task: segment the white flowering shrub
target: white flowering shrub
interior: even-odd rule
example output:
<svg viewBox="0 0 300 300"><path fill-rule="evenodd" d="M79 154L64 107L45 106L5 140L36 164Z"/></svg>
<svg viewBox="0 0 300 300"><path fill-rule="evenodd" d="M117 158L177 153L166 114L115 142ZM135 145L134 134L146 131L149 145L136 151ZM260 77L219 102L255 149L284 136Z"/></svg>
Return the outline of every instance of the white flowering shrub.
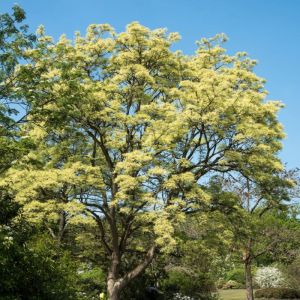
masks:
<svg viewBox="0 0 300 300"><path fill-rule="evenodd" d="M195 299L189 296L186 296L179 293L175 293L177 294L174 294L174 296L173 300L195 300Z"/></svg>
<svg viewBox="0 0 300 300"><path fill-rule="evenodd" d="M279 287L283 285L285 280L284 281L284 277L282 273L278 268L274 267L262 267L257 270L257 271L254 278L256 283L262 288Z"/></svg>

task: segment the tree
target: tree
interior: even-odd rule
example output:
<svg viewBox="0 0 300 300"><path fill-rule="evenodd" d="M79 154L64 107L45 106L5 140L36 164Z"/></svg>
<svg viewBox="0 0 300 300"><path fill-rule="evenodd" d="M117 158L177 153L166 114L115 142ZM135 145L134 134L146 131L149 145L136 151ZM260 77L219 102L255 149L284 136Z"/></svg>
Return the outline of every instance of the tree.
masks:
<svg viewBox="0 0 300 300"><path fill-rule="evenodd" d="M66 217L72 216L72 212L83 220L93 219L97 224L101 242L105 249L108 262L107 289L110 300L118 299L121 291L147 268L157 251L170 251L176 243L173 237L174 227L184 220L186 214L202 210L210 201L211 195L206 186L207 178L219 173L243 173L254 170L262 177L271 179L273 173L283 168L276 154L281 147L282 127L277 120L277 112L281 106L279 102L265 101L264 81L254 74L255 61L249 59L244 52L231 56L220 45L226 38L221 35L200 41L195 55L187 56L180 52L171 50L171 45L180 37L175 33L167 34L164 29L151 30L136 23L131 23L125 32L118 34L108 25L90 25L85 37L77 33L73 42L62 36L56 44L41 28L36 48L27 52L27 63L19 66L17 90L31 106L30 124L24 127L24 135L34 139L37 146L29 155L9 170L4 184L14 191L17 199L38 216L38 212L52 211L51 216L60 214ZM130 253L145 254L138 264L130 269L124 267L125 257Z"/></svg>
<svg viewBox="0 0 300 300"><path fill-rule="evenodd" d="M0 187L0 289L1 299L74 299L76 274L74 270L74 266L64 251L60 252L61 256L57 258L52 243L35 228L29 225L27 221L22 217L22 207L5 187ZM36 36L28 33L28 27L23 24L25 13L19 6L14 6L12 14L5 13L0 15L0 180L4 179L7 171L17 160L22 158L34 146L29 139L20 136L20 125L25 119L27 112L27 104L16 88L17 79L16 70L17 65L24 59L24 51L32 48Z"/></svg>
<svg viewBox="0 0 300 300"><path fill-rule="evenodd" d="M217 281L223 274L225 262L228 255L229 247L232 234L227 228L224 220L227 216L218 211L211 212L199 212L187 216L185 222L178 227L175 231L177 244L175 250L165 258L165 274L161 281L160 287L164 292L165 296L169 295L172 300L176 291L184 295L201 299L209 299L213 298L211 293L216 291Z"/></svg>
<svg viewBox="0 0 300 300"><path fill-rule="evenodd" d="M216 181L221 189L232 193L232 195L237 201L238 213L234 218L229 218L229 225L235 237L233 248L238 251L241 256L242 263L244 264L247 294L247 299L250 300L254 299L253 291L252 268L253 261L264 255L274 254L284 247L287 253L287 248L291 241L295 240L295 222L288 216L289 202L295 189L295 179L297 174L297 170L274 172L271 177L261 177L257 171L252 172L248 172L241 175L233 175L218 177ZM247 176L252 173L251 177Z"/></svg>
<svg viewBox="0 0 300 300"><path fill-rule="evenodd" d="M19 98L15 89L15 85L17 81L15 69L18 64L24 57L24 51L31 48L36 36L27 33L28 27L22 24L25 18L25 12L18 6L13 6L13 12L11 15L7 13L0 15L0 172L3 173L19 155L22 155L26 147L26 140L18 141L18 123L22 121L23 117L26 113L24 105L26 104ZM20 112L19 105L21 108L22 112Z"/></svg>

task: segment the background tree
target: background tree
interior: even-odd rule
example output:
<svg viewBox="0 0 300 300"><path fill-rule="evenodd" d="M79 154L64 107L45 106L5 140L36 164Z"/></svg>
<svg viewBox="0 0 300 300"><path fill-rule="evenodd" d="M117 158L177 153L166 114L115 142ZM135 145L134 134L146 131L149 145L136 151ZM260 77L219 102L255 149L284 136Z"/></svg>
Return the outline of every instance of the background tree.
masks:
<svg viewBox="0 0 300 300"><path fill-rule="evenodd" d="M217 182L221 185L223 189L231 192L235 197L240 217L236 216L230 220L230 227L235 237L233 246L235 250L241 251L241 258L244 265L246 282L247 295L247 299L253 300L253 289L251 265L261 256L279 253L279 249L285 248L284 252L287 253L288 246L295 241L295 225L297 228L297 221L295 222L286 211L290 208L289 202L293 195L297 170L274 173L271 178L262 177L258 177L258 171L253 172L252 178L241 176L233 176L231 173L229 177L217 178Z"/></svg>
<svg viewBox="0 0 300 300"><path fill-rule="evenodd" d="M76 295L76 273L75 266L66 252L62 251L58 252L49 238L37 227L32 226L23 216L21 204L15 201L14 197L7 188L1 186L0 191L0 291L1 299L73 299ZM6 178L7 170L18 160L34 148L34 143L29 137L20 137L20 126L26 118L28 110L27 104L16 88L17 77L16 72L16 66L25 59L24 52L32 47L36 37L28 32L28 27L22 23L25 19L25 12L18 6L14 6L12 14L5 13L0 15L0 179Z"/></svg>
<svg viewBox="0 0 300 300"><path fill-rule="evenodd" d="M18 140L18 129L17 124L21 122L26 112L25 104L20 97L18 97L15 87L17 80L15 72L16 65L24 58L24 50L31 48L36 36L27 33L28 27L21 22L25 19L25 12L18 6L13 6L13 12L11 15L7 13L0 15L0 169L1 173L7 169L11 164L23 151L25 140Z"/></svg>

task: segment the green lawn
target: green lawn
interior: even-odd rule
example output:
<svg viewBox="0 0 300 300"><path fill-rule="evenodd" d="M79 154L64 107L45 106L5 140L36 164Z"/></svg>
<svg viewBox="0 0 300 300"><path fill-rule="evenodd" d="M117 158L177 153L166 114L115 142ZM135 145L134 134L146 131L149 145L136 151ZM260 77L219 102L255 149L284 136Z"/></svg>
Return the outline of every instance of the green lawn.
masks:
<svg viewBox="0 0 300 300"><path fill-rule="evenodd" d="M246 298L246 290L244 289L234 289L230 290L219 290L220 299L225 300L245 300Z"/></svg>

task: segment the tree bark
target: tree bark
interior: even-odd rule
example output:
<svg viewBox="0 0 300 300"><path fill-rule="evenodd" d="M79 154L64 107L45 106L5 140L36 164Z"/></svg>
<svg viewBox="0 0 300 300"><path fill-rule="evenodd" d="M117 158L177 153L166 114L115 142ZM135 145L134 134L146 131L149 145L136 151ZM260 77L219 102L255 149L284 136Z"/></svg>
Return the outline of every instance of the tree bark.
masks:
<svg viewBox="0 0 300 300"><path fill-rule="evenodd" d="M119 285L118 281L119 273L120 257L119 253L113 252L111 256L111 264L108 272L107 283L107 288L109 299L110 300L116 300L118 299L119 291Z"/></svg>
<svg viewBox="0 0 300 300"><path fill-rule="evenodd" d="M108 299L111 300L119 300L119 296L120 290L118 287L113 286L110 288L108 288Z"/></svg>
<svg viewBox="0 0 300 300"><path fill-rule="evenodd" d="M244 261L245 275L246 284L246 288L247 300L254 300L253 285L252 274L251 263L252 265L251 257L248 256Z"/></svg>
<svg viewBox="0 0 300 300"><path fill-rule="evenodd" d="M253 258L252 253L253 239L251 238L249 238L243 254L243 260L245 272L246 290L247 300L254 300L253 286L252 273L252 262Z"/></svg>
<svg viewBox="0 0 300 300"><path fill-rule="evenodd" d="M108 273L107 283L108 300L119 300L120 293L131 281L142 273L152 261L155 254L155 246L152 246L148 251L143 261L138 265L131 271L126 274L122 277L118 278L119 274L120 257L117 257L112 253L111 266Z"/></svg>

